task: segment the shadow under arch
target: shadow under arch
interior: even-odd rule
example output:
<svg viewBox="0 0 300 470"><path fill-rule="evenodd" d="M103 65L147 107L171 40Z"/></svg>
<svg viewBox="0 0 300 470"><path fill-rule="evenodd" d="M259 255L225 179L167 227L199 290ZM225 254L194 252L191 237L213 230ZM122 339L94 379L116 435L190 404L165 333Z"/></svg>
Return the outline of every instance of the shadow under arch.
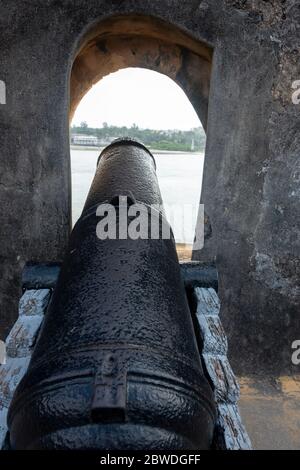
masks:
<svg viewBox="0 0 300 470"><path fill-rule="evenodd" d="M70 122L73 117L78 104L91 87L105 76L122 68L135 67L150 69L166 75L175 81L184 91L194 108L205 130L207 126L208 103L212 61L212 48L188 35L177 27L159 19L135 15L113 17L103 20L88 31L81 40L72 67L70 81Z"/></svg>

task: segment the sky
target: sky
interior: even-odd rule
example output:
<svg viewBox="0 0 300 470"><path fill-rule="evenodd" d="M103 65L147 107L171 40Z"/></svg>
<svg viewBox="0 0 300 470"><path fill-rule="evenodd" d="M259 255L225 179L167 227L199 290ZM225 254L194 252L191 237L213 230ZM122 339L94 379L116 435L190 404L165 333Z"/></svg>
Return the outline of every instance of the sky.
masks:
<svg viewBox="0 0 300 470"><path fill-rule="evenodd" d="M182 89L172 80L168 77L159 73L145 69L133 68L126 68L105 77L92 87L79 104L71 124L78 125L85 120L90 127L102 127L103 122L112 125L131 127L134 123L141 128L159 129L157 130L174 129L187 130L201 126L200 122L194 109Z"/></svg>

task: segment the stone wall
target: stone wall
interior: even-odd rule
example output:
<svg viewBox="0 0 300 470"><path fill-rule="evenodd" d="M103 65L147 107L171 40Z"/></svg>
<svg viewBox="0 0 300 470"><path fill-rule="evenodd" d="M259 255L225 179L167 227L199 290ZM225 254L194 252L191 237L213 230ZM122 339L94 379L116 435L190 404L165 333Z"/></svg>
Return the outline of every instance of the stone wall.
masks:
<svg viewBox="0 0 300 470"><path fill-rule="evenodd" d="M202 200L205 204L212 231L202 252L194 252L194 258L207 260L216 257L220 280L221 317L229 340L229 355L236 372L291 371L291 342L300 338L299 299L299 152L300 148L299 117L300 106L292 103L292 82L300 79L300 10L298 1L228 0L107 1L103 0L17 0L0 3L0 80L6 83L6 104L0 104L0 194L1 216L0 245L0 331L4 338L17 316L17 302L20 295L20 276L25 261L60 261L64 253L70 229L71 187L69 149L69 107L74 110L80 98L96 80L110 71L129 65L149 67L167 73L183 87L207 129L207 143ZM121 30L114 26L120 16L129 21L130 28ZM120 33L126 36L121 57L116 61L116 54L121 50ZM84 62L92 48L98 54L92 62ZM101 55L108 68L104 72L98 62ZM92 73L84 84L83 76L89 69ZM132 59L132 50L136 51L138 59ZM177 67L170 68L175 56Z"/></svg>

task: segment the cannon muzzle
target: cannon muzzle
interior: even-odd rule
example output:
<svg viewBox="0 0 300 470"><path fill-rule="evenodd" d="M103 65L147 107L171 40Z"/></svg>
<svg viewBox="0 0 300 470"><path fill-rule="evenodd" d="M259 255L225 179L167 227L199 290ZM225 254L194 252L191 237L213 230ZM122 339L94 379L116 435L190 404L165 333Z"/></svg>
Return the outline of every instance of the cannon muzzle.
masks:
<svg viewBox="0 0 300 470"><path fill-rule="evenodd" d="M17 388L9 411L8 420L12 449L23 449L174 450L186 449L197 450L210 448L215 420L215 409L212 391L203 373L192 321L182 280L173 236L163 237L164 228L168 226L163 211L154 158L144 146L136 142L124 140L115 142L106 148L100 156L95 176L82 213L72 232L67 253L27 372ZM131 215L136 204L148 221L147 229L141 230L143 236L124 236L124 228L137 227L136 218ZM149 222L152 216L159 228L154 237ZM128 213L127 219L123 217L125 208ZM108 215L113 217L108 223Z"/></svg>

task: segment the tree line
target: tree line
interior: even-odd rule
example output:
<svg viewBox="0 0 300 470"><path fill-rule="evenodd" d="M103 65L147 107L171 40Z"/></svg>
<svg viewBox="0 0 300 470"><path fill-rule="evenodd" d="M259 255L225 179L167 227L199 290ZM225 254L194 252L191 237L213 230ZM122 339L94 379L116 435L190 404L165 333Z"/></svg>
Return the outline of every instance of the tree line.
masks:
<svg viewBox="0 0 300 470"><path fill-rule="evenodd" d="M123 137L128 137L139 140L149 147L155 150L182 151L204 151L205 143L205 131L200 127L186 131L178 130L164 130L142 129L135 124L128 128L125 126L121 127L110 125L103 123L102 127L98 128L89 127L86 122L82 122L79 126L71 126L71 135L79 135L94 136L98 138L100 144L106 145L116 138Z"/></svg>

